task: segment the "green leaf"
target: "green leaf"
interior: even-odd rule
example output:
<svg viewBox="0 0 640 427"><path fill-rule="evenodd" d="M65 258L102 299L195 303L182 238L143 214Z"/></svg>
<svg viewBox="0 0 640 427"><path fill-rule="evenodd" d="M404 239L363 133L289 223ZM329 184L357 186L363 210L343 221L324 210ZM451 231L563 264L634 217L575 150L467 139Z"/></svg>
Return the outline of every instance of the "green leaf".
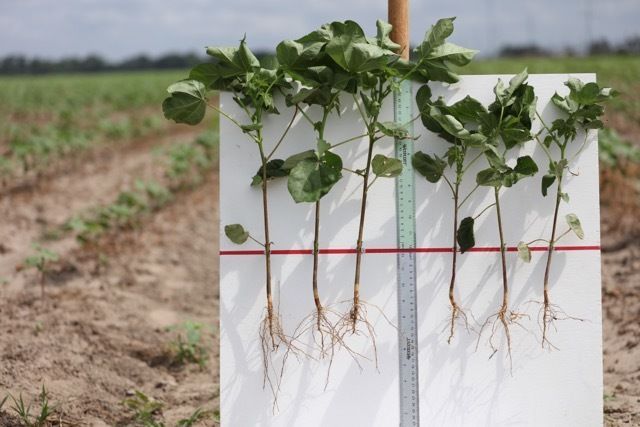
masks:
<svg viewBox="0 0 640 427"><path fill-rule="evenodd" d="M504 144L507 149L510 149L518 145L531 140L531 136L530 127L525 126L518 117L509 116L503 120L500 134L502 137Z"/></svg>
<svg viewBox="0 0 640 427"><path fill-rule="evenodd" d="M381 20L376 20L377 33L377 37L376 37L378 45L383 48L389 50L396 52L400 49L401 46L391 40L390 36L389 36L392 30L392 25L386 22Z"/></svg>
<svg viewBox="0 0 640 427"><path fill-rule="evenodd" d="M260 62L250 50L247 45L244 38L240 43L239 47L207 47L206 51L208 55L212 56L219 60L219 71L223 77L229 77L250 72L260 68Z"/></svg>
<svg viewBox="0 0 640 427"><path fill-rule="evenodd" d="M567 98L563 97L556 93L552 96L551 100L554 105L565 112L570 114L575 112L578 108L578 104L571 100Z"/></svg>
<svg viewBox="0 0 640 427"><path fill-rule="evenodd" d="M531 251L529 247L525 242L521 241L520 241L517 246L518 254L519 258L520 258L525 262L529 263L531 260Z"/></svg>
<svg viewBox="0 0 640 427"><path fill-rule="evenodd" d="M400 175L402 171L402 162L398 159L394 158L390 158L380 154L374 156L371 163L372 167L373 173L379 177L395 177Z"/></svg>
<svg viewBox="0 0 640 427"><path fill-rule="evenodd" d="M224 230L226 235L233 243L238 244L242 244L246 242L249 237L249 232L245 230L241 224L229 224L231 225L226 225Z"/></svg>
<svg viewBox="0 0 640 427"><path fill-rule="evenodd" d="M503 82L500 79L497 84L494 88L494 92L496 96L496 100L503 106L508 105L517 89L527 80L528 76L528 72L526 68L523 71L513 77L510 81L508 87L505 87Z"/></svg>
<svg viewBox="0 0 640 427"><path fill-rule="evenodd" d="M474 227L474 218L470 217L465 217L460 223L459 227L456 233L456 239L461 253L464 253L475 246Z"/></svg>
<svg viewBox="0 0 640 427"><path fill-rule="evenodd" d="M584 232L581 226L580 220L578 218L575 214L567 214L565 218L566 218L567 223L571 229L576 235L579 239L583 239L584 237Z"/></svg>
<svg viewBox="0 0 640 427"><path fill-rule="evenodd" d="M427 179L430 183L437 183L443 175L446 165L445 161L436 156L433 157L420 151L413 155L412 160L412 164L415 170Z"/></svg>
<svg viewBox="0 0 640 427"><path fill-rule="evenodd" d="M402 124L389 121L384 122L376 122L376 126L378 130L384 134L384 135L396 138L406 138L409 136L406 128Z"/></svg>
<svg viewBox="0 0 640 427"><path fill-rule="evenodd" d="M448 107L448 111L459 120L463 122L470 122L479 123L481 115L487 113L487 109L477 100L471 96L468 96Z"/></svg>
<svg viewBox="0 0 640 427"><path fill-rule="evenodd" d="M510 187L514 185L522 179L528 177L535 175L538 171L538 167L530 156L523 156L518 158L516 166L512 169L503 174L502 185L506 187Z"/></svg>
<svg viewBox="0 0 640 427"><path fill-rule="evenodd" d="M501 173L493 168L488 168L477 173L476 179L476 183L481 186L501 187L503 182L503 177Z"/></svg>
<svg viewBox="0 0 640 427"><path fill-rule="evenodd" d="M429 60L439 60L449 62L458 66L464 66L470 63L477 51L459 46L452 43L445 43L436 47L429 52L428 57Z"/></svg>
<svg viewBox="0 0 640 427"><path fill-rule="evenodd" d="M515 167L514 166L514 171L520 175L525 176L531 176L535 175L538 171L538 167L534 160L530 156L522 156L517 159L517 163Z"/></svg>
<svg viewBox="0 0 640 427"><path fill-rule="evenodd" d="M288 70L300 70L306 78L312 74L304 72L312 67L312 65L317 64L317 60L319 59L321 50L327 41L310 40L305 43L304 38L295 41L291 40L286 40L278 44L276 51L277 58L282 67Z"/></svg>
<svg viewBox="0 0 640 427"><path fill-rule="evenodd" d="M190 70L189 79L194 80L200 81L207 87L209 87L220 78L220 74L218 68L215 64L209 63L197 64L191 71Z"/></svg>
<svg viewBox="0 0 640 427"><path fill-rule="evenodd" d="M328 42L325 49L327 54L341 67L345 70L351 73L360 73L377 69L387 64L390 58L395 56L393 52L375 45L369 43L361 27L355 21L345 21L344 23L340 22L335 22L331 24L331 29L333 33L333 37Z"/></svg>
<svg viewBox="0 0 640 427"><path fill-rule="evenodd" d="M285 161L281 159L274 159L267 162L266 167L267 181L275 178L287 176L289 171L283 168ZM263 181L263 167L261 166L258 170L252 180L251 186L261 185Z"/></svg>
<svg viewBox="0 0 640 427"><path fill-rule="evenodd" d="M560 195L561 199L566 203L569 203L570 198L569 197L568 193L564 192L561 192Z"/></svg>
<svg viewBox="0 0 640 427"><path fill-rule="evenodd" d="M442 114L439 108L434 107L429 108L429 116L434 120L441 126L443 130L454 138L463 139L470 137L470 133L454 116L447 114Z"/></svg>
<svg viewBox="0 0 640 427"><path fill-rule="evenodd" d="M165 117L178 123L185 123L190 125L194 125L200 123L204 117L207 103L206 94L206 88L204 84L197 80L185 80L172 84L167 90L171 95L164 100L162 107Z"/></svg>
<svg viewBox="0 0 640 427"><path fill-rule="evenodd" d="M305 202L315 202L328 193L335 183L339 181L342 176L342 161L339 156L331 152L326 152L321 160L301 160L290 170L288 181L288 189L292 197L296 203Z"/></svg>
<svg viewBox="0 0 640 427"><path fill-rule="evenodd" d="M432 104L431 100L432 92L429 86L426 84L420 87L416 93L416 103L421 114L428 112L430 107Z"/></svg>
<svg viewBox="0 0 640 427"><path fill-rule="evenodd" d="M316 144L317 148L318 157L322 158L326 152L330 149L331 149L331 144L329 144L326 140L322 139L318 139Z"/></svg>
<svg viewBox="0 0 640 427"><path fill-rule="evenodd" d="M548 193L548 189L555 181L556 180L556 176L551 174L547 174L543 176L541 186L542 184L542 193L544 197L546 197Z"/></svg>
<svg viewBox="0 0 640 427"><path fill-rule="evenodd" d="M306 160L317 161L318 158L314 150L308 150L303 152L295 154L287 158L282 166L283 170L291 171L300 161Z"/></svg>
<svg viewBox="0 0 640 427"><path fill-rule="evenodd" d="M428 56L432 51L432 50L441 45L445 42L446 38L452 34L454 30L454 24L455 17L439 19L426 33L423 42L415 50L423 57Z"/></svg>

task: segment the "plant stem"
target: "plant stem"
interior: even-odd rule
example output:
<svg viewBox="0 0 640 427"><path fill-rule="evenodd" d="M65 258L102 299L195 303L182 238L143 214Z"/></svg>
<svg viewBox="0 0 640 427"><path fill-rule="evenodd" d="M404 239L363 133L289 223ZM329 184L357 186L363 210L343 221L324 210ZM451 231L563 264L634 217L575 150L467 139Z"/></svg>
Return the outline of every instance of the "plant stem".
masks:
<svg viewBox="0 0 640 427"><path fill-rule="evenodd" d="M548 250L543 285L543 329L542 344L543 348L546 340L546 336L550 303L549 292L549 284L550 268L555 247L557 223L562 190L562 181L563 175L560 174L558 181L552 229L551 236L548 246Z"/></svg>
<svg viewBox="0 0 640 427"><path fill-rule="evenodd" d="M318 331L321 332L321 318L322 306L320 300L318 288L318 275L319 253L319 243L320 221L320 199L315 202L315 218L314 231L313 254L313 269L312 284L314 300L318 317L317 324ZM318 129L318 139L323 141L324 135L324 131L329 113L331 109L329 108L324 108L323 112L323 116Z"/></svg>
<svg viewBox="0 0 640 427"><path fill-rule="evenodd" d="M496 187L494 190L495 198L495 203L497 215L498 226L500 242L500 248L502 269L503 287L503 296L502 309L505 310L508 306L508 280L507 275L506 252L506 248L504 236L503 231L503 227L501 214L501 210L499 200L499 188Z"/></svg>
<svg viewBox="0 0 640 427"><path fill-rule="evenodd" d="M320 199L315 204L315 221L314 232L313 255L313 273L312 284L314 301L318 315L317 327L320 332L320 315L322 310L322 306L319 295L318 286L318 275L319 253L319 238L320 216Z"/></svg>
<svg viewBox="0 0 640 427"><path fill-rule="evenodd" d="M372 156L374 143L374 139L370 136L369 146L367 156L367 163L363 178L364 178L361 205L359 227L356 249L356 261L354 283L354 287L353 308L351 313L352 327L352 332L355 333L356 329L356 324L359 314L359 300L360 278L362 254L363 236L364 229L369 178Z"/></svg>
<svg viewBox="0 0 640 427"><path fill-rule="evenodd" d="M295 108L294 113L288 125L278 141L274 147L271 151L267 156L266 161L269 161L272 157L283 141L291 128L299 110L299 108L296 104Z"/></svg>
<svg viewBox="0 0 640 427"><path fill-rule="evenodd" d="M266 284L267 308L267 317L269 332L274 350L276 349L276 345L273 327L273 315L274 317L273 302L271 280L271 244L269 232L268 198L267 175L267 158L265 157L261 135L260 133L258 137L260 141L258 144L261 158L263 174L262 185L264 231L265 241L264 245L265 251L265 262Z"/></svg>
<svg viewBox="0 0 640 427"><path fill-rule="evenodd" d="M449 344L453 338L454 332L455 318L456 318L458 307L455 298L454 291L456 279L457 257L458 247L457 240L458 218L459 207L458 203L459 193L460 181L456 180L454 191L454 220L452 237L453 243L452 266L449 290L449 299L452 311L451 317L450 334L448 341Z"/></svg>

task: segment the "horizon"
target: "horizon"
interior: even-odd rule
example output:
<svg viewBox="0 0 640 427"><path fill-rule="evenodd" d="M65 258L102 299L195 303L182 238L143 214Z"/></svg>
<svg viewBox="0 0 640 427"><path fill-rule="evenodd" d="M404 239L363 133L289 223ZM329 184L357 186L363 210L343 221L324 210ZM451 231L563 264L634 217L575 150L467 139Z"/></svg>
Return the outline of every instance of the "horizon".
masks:
<svg viewBox="0 0 640 427"><path fill-rule="evenodd" d="M203 53L206 45L235 45L244 34L237 33L238 28L248 28L247 37L253 51L274 50L276 43L282 39L297 38L330 21L352 19L358 21L368 33L375 32L375 19L386 19L387 2L360 0L346 3L335 0L317 1L274 0L267 4L250 0L238 0L233 3L216 4L214 12L207 12L213 5L206 0L184 0L178 4L164 0L68 0L51 9L44 0L27 0L19 2L0 0L0 57L15 55L51 60L98 55L112 63L142 55L156 57L173 53ZM541 0L534 4L525 0L501 0L463 1L433 0L412 4L411 44L418 44L422 39L424 31L440 17L457 16L453 42L479 50L479 57L493 57L505 46L535 45L556 52L571 49L582 52L593 42L603 40L616 44L640 34L636 26L640 18L640 3L635 0L613 0L605 3L592 0ZM417 24L420 16L433 16L423 24Z"/></svg>

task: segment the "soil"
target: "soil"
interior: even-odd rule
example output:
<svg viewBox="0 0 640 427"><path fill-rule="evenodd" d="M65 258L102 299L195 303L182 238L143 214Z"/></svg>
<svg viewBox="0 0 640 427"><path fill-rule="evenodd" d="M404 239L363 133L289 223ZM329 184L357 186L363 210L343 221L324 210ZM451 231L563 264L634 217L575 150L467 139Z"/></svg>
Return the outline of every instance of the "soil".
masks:
<svg viewBox="0 0 640 427"><path fill-rule="evenodd" d="M49 244L60 256L60 261L51 266L46 276L46 299L41 301L38 272L22 268L22 260L33 251L30 246L50 225L57 225L83 209L111 201L119 191L130 186L135 177L150 179L162 175L162 166L150 148L193 138L199 131L190 129L147 143L132 144L119 153L89 160L76 169L35 186L28 191L5 195L0 202L0 233L3 237L0 248L0 315L3 320L0 329L0 399L8 392L33 400L44 383L63 421L72 426L130 425L132 414L121 402L138 390L164 403L162 414L170 427L200 408L212 411L218 407L217 290L217 175L212 173L200 188L183 192L169 205L154 215L146 218L139 228L108 236L92 246L82 246L71 237ZM176 341L176 332L167 328L191 320L206 325L204 344L208 350L208 361L203 369L197 364L178 366L169 344ZM18 425L14 416L0 412L0 425ZM216 425L211 418L202 425Z"/></svg>
<svg viewBox="0 0 640 427"><path fill-rule="evenodd" d="M22 262L31 251L30 245L50 226L57 225L85 208L110 201L136 177L152 178L161 175L161 167L151 148L194 137L198 131L190 129L139 144L130 144L109 155L93 156L69 170L22 191L1 195L0 208L0 399L8 392L33 399L45 383L64 425L81 426L132 425L132 412L121 404L136 389L164 403L162 414L170 427L199 407L212 410L219 405L218 336L218 293L217 176L214 172L200 187L181 193L174 202L144 220L137 229L114 234L91 246L82 246L70 237L48 244L62 256L46 276L46 299L41 301L37 272L23 268ZM640 241L636 226L627 224L621 229L619 204L604 200L602 213L605 400L605 423L609 426L640 425ZM166 328L189 320L210 326L205 340L210 356L204 369L193 363L178 367L169 346L176 334ZM19 425L13 415L0 411L0 426ZM638 217L638 204L632 199L625 216ZM212 418L200 425L218 425Z"/></svg>

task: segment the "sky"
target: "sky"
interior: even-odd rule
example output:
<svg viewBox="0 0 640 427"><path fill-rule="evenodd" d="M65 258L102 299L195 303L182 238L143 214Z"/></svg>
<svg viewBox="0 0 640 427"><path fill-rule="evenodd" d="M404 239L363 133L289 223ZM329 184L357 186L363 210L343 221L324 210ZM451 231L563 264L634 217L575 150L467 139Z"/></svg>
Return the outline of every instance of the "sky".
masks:
<svg viewBox="0 0 640 427"><path fill-rule="evenodd" d="M255 50L271 50L280 40L299 37L329 21L351 19L360 23L367 32L374 32L376 19L387 19L387 2L382 0L190 0L0 0L0 57L15 53L52 59L96 53L112 60L119 60L143 53L154 56L170 52L204 52L203 47L236 45L246 32L248 43ZM543 47L558 50L568 46L584 48L589 40L605 38L614 43L640 33L640 0L412 0L411 5L411 42L417 44L422 40L425 30L440 17L456 16L456 30L450 41L479 50L485 55L494 54L502 45L533 43Z"/></svg>

